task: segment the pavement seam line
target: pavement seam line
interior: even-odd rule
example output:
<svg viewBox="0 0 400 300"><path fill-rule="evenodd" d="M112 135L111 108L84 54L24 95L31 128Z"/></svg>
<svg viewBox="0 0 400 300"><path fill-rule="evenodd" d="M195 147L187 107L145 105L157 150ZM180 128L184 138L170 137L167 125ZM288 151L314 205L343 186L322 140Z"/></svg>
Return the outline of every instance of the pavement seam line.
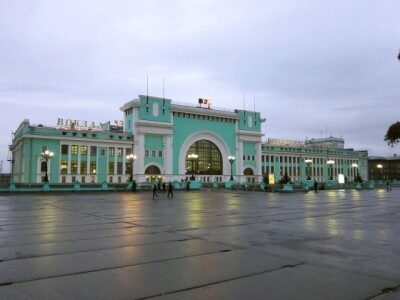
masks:
<svg viewBox="0 0 400 300"><path fill-rule="evenodd" d="M195 286L178 290L168 292L150 296L148 297L136 298L136 300L142 300L149 299L157 297L162 296L178 293L195 289L206 287L223 283L236 280L250 277L259 275L276 271L288 268L293 268L301 265L305 263L303 262L297 264L285 265L274 269L262 271L246 275L235 277L229 279L216 281L212 283L200 285Z"/></svg>

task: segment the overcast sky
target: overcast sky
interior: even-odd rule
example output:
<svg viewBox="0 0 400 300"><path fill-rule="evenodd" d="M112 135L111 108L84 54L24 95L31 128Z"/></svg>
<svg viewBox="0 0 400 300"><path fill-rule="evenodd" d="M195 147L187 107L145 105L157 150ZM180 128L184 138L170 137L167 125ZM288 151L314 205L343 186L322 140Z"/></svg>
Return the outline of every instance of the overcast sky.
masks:
<svg viewBox="0 0 400 300"><path fill-rule="evenodd" d="M11 141L11 134L25 117L35 124L55 125L57 117L101 122L123 118L119 108L122 104L146 92L146 76L149 75L149 95L162 96L162 83L165 79L165 96L177 101L195 103L199 97L210 97L218 107L242 108L244 100L246 108L252 110L254 95L257 109L268 119L263 126L264 138L283 138L301 140L332 135L345 138L346 147L369 151L369 155L390 155L400 152L400 146L389 148L383 140L387 127L400 118L400 63L396 58L400 45L400 1L302 1L87 1L38 1L0 0L0 158L6 166L7 146Z"/></svg>

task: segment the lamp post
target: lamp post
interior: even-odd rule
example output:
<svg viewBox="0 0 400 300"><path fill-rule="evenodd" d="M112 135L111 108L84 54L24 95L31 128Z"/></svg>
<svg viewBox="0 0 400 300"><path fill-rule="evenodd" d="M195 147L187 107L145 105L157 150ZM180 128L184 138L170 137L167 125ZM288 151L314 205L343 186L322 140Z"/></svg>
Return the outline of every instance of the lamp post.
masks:
<svg viewBox="0 0 400 300"><path fill-rule="evenodd" d="M228 160L230 164L231 170L231 175L230 179L231 181L235 180L233 178L233 163L235 160L235 156L228 156Z"/></svg>
<svg viewBox="0 0 400 300"><path fill-rule="evenodd" d="M54 152L47 150L45 150L45 151L41 153L41 158L46 162L46 166L45 173L44 182L49 182L48 177L48 160L52 157L54 156Z"/></svg>
<svg viewBox="0 0 400 300"><path fill-rule="evenodd" d="M192 177L191 175L190 180L195 180L195 178L194 173L195 175L194 164L197 159L198 159L198 155L196 154L189 154L188 156L188 160L191 161L192 173Z"/></svg>
<svg viewBox="0 0 400 300"><path fill-rule="evenodd" d="M354 181L356 181L356 178L357 180L359 175L358 170L358 165L357 163L353 163L351 166L353 167L355 172L353 173L355 174L354 177Z"/></svg>
<svg viewBox="0 0 400 300"><path fill-rule="evenodd" d="M379 178L377 179L381 180L382 178L381 179L382 175L382 168L383 168L382 164L378 164L377 167L379 170Z"/></svg>
<svg viewBox="0 0 400 300"><path fill-rule="evenodd" d="M311 180L311 167L312 159L308 158L309 159L305 159L305 162L307 166L307 180Z"/></svg>
<svg viewBox="0 0 400 300"><path fill-rule="evenodd" d="M330 169L330 180L333 180L333 168L334 160L331 159L327 161L327 163Z"/></svg>
<svg viewBox="0 0 400 300"><path fill-rule="evenodd" d="M130 176L129 181L132 182L133 180L133 164L137 157L137 156L131 153L126 156L126 159L129 163L130 161Z"/></svg>

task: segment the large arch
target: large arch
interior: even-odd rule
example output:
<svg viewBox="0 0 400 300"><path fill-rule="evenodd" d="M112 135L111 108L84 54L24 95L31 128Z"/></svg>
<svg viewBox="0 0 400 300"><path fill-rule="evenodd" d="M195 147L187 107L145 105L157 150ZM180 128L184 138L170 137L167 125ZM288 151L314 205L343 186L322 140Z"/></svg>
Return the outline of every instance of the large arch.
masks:
<svg viewBox="0 0 400 300"><path fill-rule="evenodd" d="M160 175L165 173L164 170L163 166L158 163L154 162L150 162L145 165L144 166L144 173L146 173L146 171L148 168L153 166L158 168L160 172L161 173L156 175Z"/></svg>
<svg viewBox="0 0 400 300"><path fill-rule="evenodd" d="M225 141L218 135L214 133L207 131L202 131L194 134L190 136L183 142L180 150L179 159L179 174L185 175L185 170L187 153L192 144L200 140L209 140L217 146L221 153L222 158L222 162L223 175L230 175L230 164L227 158L230 155L235 155L235 153L230 153L229 149Z"/></svg>

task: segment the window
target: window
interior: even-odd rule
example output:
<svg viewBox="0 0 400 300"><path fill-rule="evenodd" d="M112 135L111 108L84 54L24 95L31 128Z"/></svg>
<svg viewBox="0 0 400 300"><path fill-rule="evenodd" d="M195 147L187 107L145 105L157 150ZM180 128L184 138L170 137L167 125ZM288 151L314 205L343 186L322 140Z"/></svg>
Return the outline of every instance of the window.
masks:
<svg viewBox="0 0 400 300"><path fill-rule="evenodd" d="M122 157L123 155L123 148L117 148L117 155L118 157Z"/></svg>
<svg viewBox="0 0 400 300"><path fill-rule="evenodd" d="M77 136L77 133L75 132L72 133L73 136Z"/></svg>
<svg viewBox="0 0 400 300"><path fill-rule="evenodd" d="M71 145L71 154L73 155L77 155L78 153L78 146L76 145Z"/></svg>
<svg viewBox="0 0 400 300"><path fill-rule="evenodd" d="M96 134L92 134L92 137L96 137Z"/></svg>
<svg viewBox="0 0 400 300"><path fill-rule="evenodd" d="M255 156L253 154L252 159L254 162L255 160Z"/></svg>
<svg viewBox="0 0 400 300"><path fill-rule="evenodd" d="M244 154L243 156L243 161L247 160L246 159L246 156Z"/></svg>
<svg viewBox="0 0 400 300"><path fill-rule="evenodd" d="M83 183L85 183L86 179L85 176L82 176L81 181Z"/></svg>
<svg viewBox="0 0 400 300"><path fill-rule="evenodd" d="M66 132L62 132L62 135L66 136L68 134Z"/></svg>
<svg viewBox="0 0 400 300"><path fill-rule="evenodd" d="M85 137L88 135L85 133L83 133L82 136ZM83 176L83 178L84 178L84 177Z"/></svg>
<svg viewBox="0 0 400 300"><path fill-rule="evenodd" d="M117 174L120 175L122 174L122 169L123 165L122 162L117 162Z"/></svg>
<svg viewBox="0 0 400 300"><path fill-rule="evenodd" d="M72 176L72 180L70 181L75 182L76 180L76 176Z"/></svg>
<svg viewBox="0 0 400 300"><path fill-rule="evenodd" d="M80 174L86 174L87 172L87 162L85 161L81 161L80 168L81 168L80 170Z"/></svg>
<svg viewBox="0 0 400 300"><path fill-rule="evenodd" d="M109 182L113 183L111 182L113 182L113 177L111 175L109 178Z"/></svg>
<svg viewBox="0 0 400 300"><path fill-rule="evenodd" d="M163 151L161 150L159 151L158 152L158 156L161 157L163 156Z"/></svg>
<svg viewBox="0 0 400 300"><path fill-rule="evenodd" d="M90 174L96 174L96 162L90 162Z"/></svg>
<svg viewBox="0 0 400 300"><path fill-rule="evenodd" d="M125 151L126 155L132 154L131 153L131 148L126 148Z"/></svg>
<svg viewBox="0 0 400 300"><path fill-rule="evenodd" d="M152 155L150 156L155 157L156 155L156 151L154 150L152 150Z"/></svg>
<svg viewBox="0 0 400 300"><path fill-rule="evenodd" d="M90 155L92 156L96 156L97 154L97 147L95 146L90 146Z"/></svg>
<svg viewBox="0 0 400 300"><path fill-rule="evenodd" d="M62 183L66 183L66 176L62 176Z"/></svg>
<svg viewBox="0 0 400 300"><path fill-rule="evenodd" d="M114 174L114 162L109 162L108 165L108 174Z"/></svg>
<svg viewBox="0 0 400 300"><path fill-rule="evenodd" d="M111 147L109 147L108 150L108 155L110 156L114 156L115 154L115 148Z"/></svg>
<svg viewBox="0 0 400 300"><path fill-rule="evenodd" d="M101 148L101 152L100 150L102 156L106 155L105 154L105 149L103 148Z"/></svg>
<svg viewBox="0 0 400 300"><path fill-rule="evenodd" d="M61 160L60 169L60 173L63 174L67 174L68 167L68 163L67 160Z"/></svg>
<svg viewBox="0 0 400 300"><path fill-rule="evenodd" d="M64 155L68 155L68 145L62 145L61 148L61 154Z"/></svg>
<svg viewBox="0 0 400 300"><path fill-rule="evenodd" d="M79 147L81 148L81 155L87 155L88 153L88 146L83 146Z"/></svg>
<svg viewBox="0 0 400 300"><path fill-rule="evenodd" d="M72 162L71 160L71 174L77 174L77 171L78 165L77 161L73 160Z"/></svg>
<svg viewBox="0 0 400 300"><path fill-rule="evenodd" d="M251 161L250 160L250 155L248 155L247 158L247 160Z"/></svg>
<svg viewBox="0 0 400 300"><path fill-rule="evenodd" d="M145 150L145 156L148 157L149 155L149 150Z"/></svg>

